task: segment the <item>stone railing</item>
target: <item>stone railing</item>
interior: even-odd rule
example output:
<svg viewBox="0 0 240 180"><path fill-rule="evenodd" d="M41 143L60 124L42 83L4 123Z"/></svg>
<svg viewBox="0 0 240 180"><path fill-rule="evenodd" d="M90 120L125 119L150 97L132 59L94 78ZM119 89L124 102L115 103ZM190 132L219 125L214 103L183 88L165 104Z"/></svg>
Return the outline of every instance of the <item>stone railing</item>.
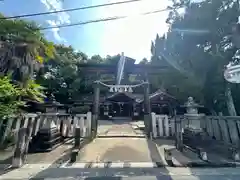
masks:
<svg viewBox="0 0 240 180"><path fill-rule="evenodd" d="M2 120L1 119L0 126L1 134L0 141L0 145L3 145L6 140L10 137L11 137L13 141L14 139L16 140L18 132L20 128L27 128L29 120L32 119L30 120L34 119L35 121L35 122L39 120L38 114L34 114L28 113L30 114L24 114L20 116L17 116ZM34 131L32 131L33 134L37 133L37 129L35 125L34 127Z"/></svg>
<svg viewBox="0 0 240 180"><path fill-rule="evenodd" d="M13 135L15 140L15 147L14 154L12 158L12 167L19 167L23 165L26 159L27 152L43 152L50 151L54 149L63 143L71 137L74 137L75 141L74 145L75 149L79 151L80 142L86 140L92 139L91 120L91 111L86 114L69 114L61 113L28 114L24 114L16 118L11 118L6 120L3 135L1 142L4 143L6 138L10 135Z"/></svg>
<svg viewBox="0 0 240 180"><path fill-rule="evenodd" d="M231 146L238 148L240 148L240 116L206 116L202 114L197 115L199 116L193 117L185 116L176 116L177 121L175 122L180 122L180 124L176 126L180 127L179 131L180 130L184 132L183 129L187 127L191 127L191 125L198 126L199 124L200 129L199 129L203 136L204 135L208 139L217 140L214 142L222 143L223 147L225 145L230 147Z"/></svg>
<svg viewBox="0 0 240 180"><path fill-rule="evenodd" d="M169 118L167 115L160 115L153 113L151 113L152 125L152 134L153 138L162 137L167 137L174 136L175 132L175 126L174 119Z"/></svg>
<svg viewBox="0 0 240 180"><path fill-rule="evenodd" d="M177 127L178 131L183 131L184 128L189 127L190 127L190 124L199 124L194 122L195 121L199 121L200 126L203 132L209 137L222 143L227 144L233 145L237 147L240 147L240 116L206 116L202 115L195 119L191 117L191 121L188 116L177 116L171 119L166 115L158 115L154 113L151 113L152 119L152 134L154 138L160 137L164 137L175 136L175 128ZM176 125L175 122L179 122Z"/></svg>
<svg viewBox="0 0 240 180"><path fill-rule="evenodd" d="M221 141L225 143L226 144L231 144L237 147L239 147L240 143L240 116L206 116L201 123L201 128L206 132L208 136L219 141Z"/></svg>
<svg viewBox="0 0 240 180"><path fill-rule="evenodd" d="M21 116L10 118L4 121L0 121L1 136L0 141L0 145L4 145L3 144L10 135L16 141L18 134L19 130L22 128L26 128L30 131L29 134L32 137L36 136L40 129L46 129L57 128L59 132L60 132L62 137L73 137L75 128L78 127L81 129L81 137L85 137L90 136L91 132L91 112L86 113L88 114L76 114L54 113L37 113L32 114L30 113L21 115Z"/></svg>

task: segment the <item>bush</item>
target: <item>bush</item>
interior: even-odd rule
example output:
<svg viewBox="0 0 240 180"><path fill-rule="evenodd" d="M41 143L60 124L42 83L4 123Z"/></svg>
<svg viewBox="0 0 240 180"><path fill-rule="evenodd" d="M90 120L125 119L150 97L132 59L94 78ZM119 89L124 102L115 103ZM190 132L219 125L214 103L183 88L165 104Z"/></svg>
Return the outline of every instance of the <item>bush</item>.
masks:
<svg viewBox="0 0 240 180"><path fill-rule="evenodd" d="M19 113L20 112L20 108L24 106L26 104L24 100L32 100L40 102L43 102L43 98L46 96L42 93L43 89L40 85L36 84L34 80L31 80L27 81L26 86L23 88L19 88L19 86L15 85L11 82L11 78L8 76L2 76L4 77L0 77L0 120L4 118L5 117L13 116Z"/></svg>
<svg viewBox="0 0 240 180"><path fill-rule="evenodd" d="M2 119L5 117L12 116L16 114L19 110L19 107L25 104L24 103L24 102L20 100L20 98L23 93L23 91L13 84L12 85L10 78L7 76L3 76L5 77L0 77L0 119Z"/></svg>

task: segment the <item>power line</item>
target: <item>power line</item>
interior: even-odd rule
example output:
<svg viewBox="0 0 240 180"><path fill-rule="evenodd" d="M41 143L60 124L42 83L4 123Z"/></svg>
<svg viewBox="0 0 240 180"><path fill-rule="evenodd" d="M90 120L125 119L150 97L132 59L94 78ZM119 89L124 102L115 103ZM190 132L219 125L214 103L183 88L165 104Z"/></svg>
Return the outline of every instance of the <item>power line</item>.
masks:
<svg viewBox="0 0 240 180"><path fill-rule="evenodd" d="M39 28L39 30L44 30L57 28L61 28L68 27L77 26L89 24L101 22L112 21L121 19L126 18L128 17L126 16L119 16L115 17L112 17L100 19L86 21L82 22L67 24L62 25L54 26Z"/></svg>
<svg viewBox="0 0 240 180"><path fill-rule="evenodd" d="M25 14L14 16L12 16L1 18L0 19L9 19L22 18L27 17L38 16L52 14L64 12L69 12L81 10L96 8L100 7L104 7L108 6L124 4L136 2L142 1L144 0L125 0L127 1L122 1L113 3L109 3L96 5L89 6L85 6L77 8L73 8L61 10L48 12L35 13L29 14Z"/></svg>
<svg viewBox="0 0 240 180"><path fill-rule="evenodd" d="M76 26L84 25L89 24L103 22L118 20L130 17L131 16L114 16L116 17L111 17L99 19L86 21L82 22L67 24L60 25L56 26L45 27L41 28L40 26L39 30L45 30L49 29L60 28ZM147 12L139 14L137 15L148 15L162 12L171 10L170 8L167 8L163 9L152 11ZM178 8L180 8L179 6Z"/></svg>
<svg viewBox="0 0 240 180"><path fill-rule="evenodd" d="M59 25L57 26L41 27L43 28L39 27L38 29L35 30L45 30L57 28L61 28L68 27L84 25L95 23L111 21L118 20L130 17L132 16L114 16L116 17L111 17L98 19L85 21L75 23ZM172 10L172 8L169 8L168 6L168 8L157 10L147 12L139 14L137 15L141 15L139 16L154 14L166 11ZM8 31L9 33L16 33L19 31L15 32L14 31L16 30L14 29ZM183 7L184 6L180 6L173 9L178 9ZM24 32L19 33L21 34ZM0 35L1 37L1 33Z"/></svg>

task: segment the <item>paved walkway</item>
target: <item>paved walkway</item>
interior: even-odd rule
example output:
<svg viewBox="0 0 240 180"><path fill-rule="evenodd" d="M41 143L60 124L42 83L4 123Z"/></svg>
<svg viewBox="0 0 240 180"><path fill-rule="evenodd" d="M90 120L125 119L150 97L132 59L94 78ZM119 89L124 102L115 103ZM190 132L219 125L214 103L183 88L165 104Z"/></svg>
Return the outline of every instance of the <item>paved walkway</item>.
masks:
<svg viewBox="0 0 240 180"><path fill-rule="evenodd" d="M152 167L157 165L161 166L168 165L164 159L163 148L157 146L157 144L152 141L145 138L143 131L138 128L142 125L142 122L132 122L126 121L116 120L114 121L99 121L98 138L94 139L91 143L87 145L82 149L80 150L78 158L76 163L72 164L71 167L89 167L87 168L99 166L106 167L127 167L131 166L140 167Z"/></svg>
<svg viewBox="0 0 240 180"><path fill-rule="evenodd" d="M156 146L153 142L144 138L97 138L90 144L89 144L80 151L77 163L88 162L88 163L92 162L96 163L109 162L115 162L113 163L122 162L131 162L135 163L142 162L160 162L164 164L165 164L164 158L162 153L160 152L160 148Z"/></svg>
<svg viewBox="0 0 240 180"><path fill-rule="evenodd" d="M110 120L99 120L98 125L99 123L98 130L98 136L101 137L124 137L122 136L129 137L145 137L144 130L144 125L142 121L136 122L137 121L133 122L117 120L112 121Z"/></svg>

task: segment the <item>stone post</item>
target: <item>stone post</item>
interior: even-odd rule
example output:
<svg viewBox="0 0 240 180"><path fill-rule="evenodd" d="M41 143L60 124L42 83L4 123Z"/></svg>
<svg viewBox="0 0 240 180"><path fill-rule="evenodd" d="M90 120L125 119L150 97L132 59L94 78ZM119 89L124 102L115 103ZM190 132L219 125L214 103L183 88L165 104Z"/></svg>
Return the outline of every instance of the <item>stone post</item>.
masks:
<svg viewBox="0 0 240 180"><path fill-rule="evenodd" d="M86 122L87 129L86 136L89 137L91 136L91 131L92 123L91 125L92 121L92 113L91 112L87 112L87 124Z"/></svg>
<svg viewBox="0 0 240 180"><path fill-rule="evenodd" d="M150 102L149 95L149 84L150 83L146 82L144 84L144 118L145 130L148 137L152 136L151 135L152 129L151 112Z"/></svg>
<svg viewBox="0 0 240 180"><path fill-rule="evenodd" d="M71 151L70 163L72 163L76 162L76 159L80 148L81 136L81 131L80 127L76 124L75 125L76 129L75 127L74 143L74 146L72 152Z"/></svg>
<svg viewBox="0 0 240 180"><path fill-rule="evenodd" d="M26 138L25 141L26 145L25 146L25 154L27 154L29 149L29 143L30 143L32 139L31 135L32 137L33 127L33 121L34 121L36 117L34 116L29 116L31 117L27 117L29 118L27 126L27 130L25 138Z"/></svg>
<svg viewBox="0 0 240 180"><path fill-rule="evenodd" d="M181 117L177 117L176 114L176 109L174 113L175 115L175 139L176 137L175 141L175 145L178 150L182 151L183 149L183 141L182 132L183 134L182 129L182 122Z"/></svg>
<svg viewBox="0 0 240 180"><path fill-rule="evenodd" d="M18 168L22 166L24 162L26 154L25 153L25 148L26 142L25 142L27 134L27 128L21 128L20 130L19 128L18 134L18 138L16 143L16 147L14 153L12 161L12 167Z"/></svg>
<svg viewBox="0 0 240 180"><path fill-rule="evenodd" d="M92 131L94 134L93 133L93 138L95 138L97 133L97 129L98 123L97 124L99 112L99 98L100 92L99 83L97 80L94 85L94 96L93 105L92 120Z"/></svg>

